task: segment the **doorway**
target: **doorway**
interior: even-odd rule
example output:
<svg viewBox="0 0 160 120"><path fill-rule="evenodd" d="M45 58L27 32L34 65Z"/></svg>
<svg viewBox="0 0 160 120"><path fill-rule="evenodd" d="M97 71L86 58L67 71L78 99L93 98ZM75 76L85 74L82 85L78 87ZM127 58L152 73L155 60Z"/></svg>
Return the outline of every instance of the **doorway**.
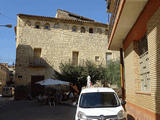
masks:
<svg viewBox="0 0 160 120"><path fill-rule="evenodd" d="M38 94L45 92L44 91L44 86L42 86L38 84L36 84L36 82L44 80L44 76L42 75L43 76L38 75L34 76L36 75L32 76L31 77L31 94L33 97L38 96Z"/></svg>

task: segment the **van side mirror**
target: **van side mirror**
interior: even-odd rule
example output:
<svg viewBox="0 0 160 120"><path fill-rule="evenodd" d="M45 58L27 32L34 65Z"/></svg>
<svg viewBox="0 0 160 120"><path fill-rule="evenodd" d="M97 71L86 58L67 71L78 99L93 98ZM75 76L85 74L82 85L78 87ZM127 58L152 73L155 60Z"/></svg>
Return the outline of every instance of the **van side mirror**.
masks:
<svg viewBox="0 0 160 120"><path fill-rule="evenodd" d="M126 101L122 100L121 103L123 105L127 104L126 103Z"/></svg>

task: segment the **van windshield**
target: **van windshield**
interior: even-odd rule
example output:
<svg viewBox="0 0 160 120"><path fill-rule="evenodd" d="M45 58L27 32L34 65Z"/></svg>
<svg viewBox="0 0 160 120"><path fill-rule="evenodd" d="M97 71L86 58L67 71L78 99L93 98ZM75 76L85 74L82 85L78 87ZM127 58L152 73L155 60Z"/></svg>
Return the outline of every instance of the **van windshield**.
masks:
<svg viewBox="0 0 160 120"><path fill-rule="evenodd" d="M118 98L116 94L112 92L95 92L91 93L83 93L81 96L79 106L83 108L94 108L109 107L118 107L120 104Z"/></svg>

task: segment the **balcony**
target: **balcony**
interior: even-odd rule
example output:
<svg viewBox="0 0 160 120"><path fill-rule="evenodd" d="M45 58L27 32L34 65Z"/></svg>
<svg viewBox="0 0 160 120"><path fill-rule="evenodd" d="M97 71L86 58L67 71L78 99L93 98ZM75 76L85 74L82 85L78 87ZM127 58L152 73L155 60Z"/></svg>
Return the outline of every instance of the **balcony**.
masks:
<svg viewBox="0 0 160 120"><path fill-rule="evenodd" d="M108 49L111 50L120 50L120 48L124 48L125 49L128 43L124 43L127 38L128 33L132 30L132 28L136 22L138 18L143 10L145 6L148 1L149 0L140 0L136 1L132 0L107 0L107 10L108 14L111 14L111 17L109 17L109 27L108 36L109 40ZM136 39L135 37L134 41Z"/></svg>
<svg viewBox="0 0 160 120"><path fill-rule="evenodd" d="M30 58L29 61L29 67L34 68L45 68L46 67L46 63L44 59L40 58Z"/></svg>
<svg viewBox="0 0 160 120"><path fill-rule="evenodd" d="M111 36L112 30L113 29L113 25L114 25L117 13L120 1L121 0L107 0L107 10L108 14L111 14L111 17L109 21L109 27L108 36L108 40Z"/></svg>

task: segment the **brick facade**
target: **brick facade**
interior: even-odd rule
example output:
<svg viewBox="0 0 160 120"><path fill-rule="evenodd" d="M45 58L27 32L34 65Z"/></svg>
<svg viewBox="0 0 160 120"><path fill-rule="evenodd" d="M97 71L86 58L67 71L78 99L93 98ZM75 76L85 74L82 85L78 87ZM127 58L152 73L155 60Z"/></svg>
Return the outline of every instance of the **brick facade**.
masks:
<svg viewBox="0 0 160 120"><path fill-rule="evenodd" d="M123 48L124 52L125 79L126 93L126 99L127 103L126 108L128 115L128 119L139 120L160 120L160 84L159 80L160 68L159 64L160 52L159 54L160 45L159 47L160 41L160 0L145 0L143 1L139 0L135 1L125 0L116 1L112 0L107 0L108 6L110 6L107 10L112 12L112 18L116 18L111 20L110 26L114 26L110 28L111 34L109 42L109 49L119 49ZM109 3L115 3L114 7ZM133 7L135 9L129 9ZM119 32L122 31L122 33Z"/></svg>
<svg viewBox="0 0 160 120"><path fill-rule="evenodd" d="M159 62L160 56L160 42L159 44L160 38L160 7L147 22L146 24L147 26L147 30L146 35L147 33L148 47L149 67L150 75L149 75L151 83L151 90L148 92L141 91L139 88L140 80L139 61L140 59L138 55L136 41L132 41L128 47L126 49L124 54L125 64L125 70L126 90L126 98L127 102L128 102L126 106L127 110L128 113L135 117L135 119L142 120L160 120L160 84L159 79L160 73L159 68L160 70Z"/></svg>
<svg viewBox="0 0 160 120"><path fill-rule="evenodd" d="M148 42L149 53L150 61L150 69L151 73L150 76L152 83L151 90L152 88L152 94L153 100L151 101L153 101L156 113L160 114L160 77L159 79L160 73L160 63L159 65L160 57L160 7L154 14L148 22L147 25Z"/></svg>

